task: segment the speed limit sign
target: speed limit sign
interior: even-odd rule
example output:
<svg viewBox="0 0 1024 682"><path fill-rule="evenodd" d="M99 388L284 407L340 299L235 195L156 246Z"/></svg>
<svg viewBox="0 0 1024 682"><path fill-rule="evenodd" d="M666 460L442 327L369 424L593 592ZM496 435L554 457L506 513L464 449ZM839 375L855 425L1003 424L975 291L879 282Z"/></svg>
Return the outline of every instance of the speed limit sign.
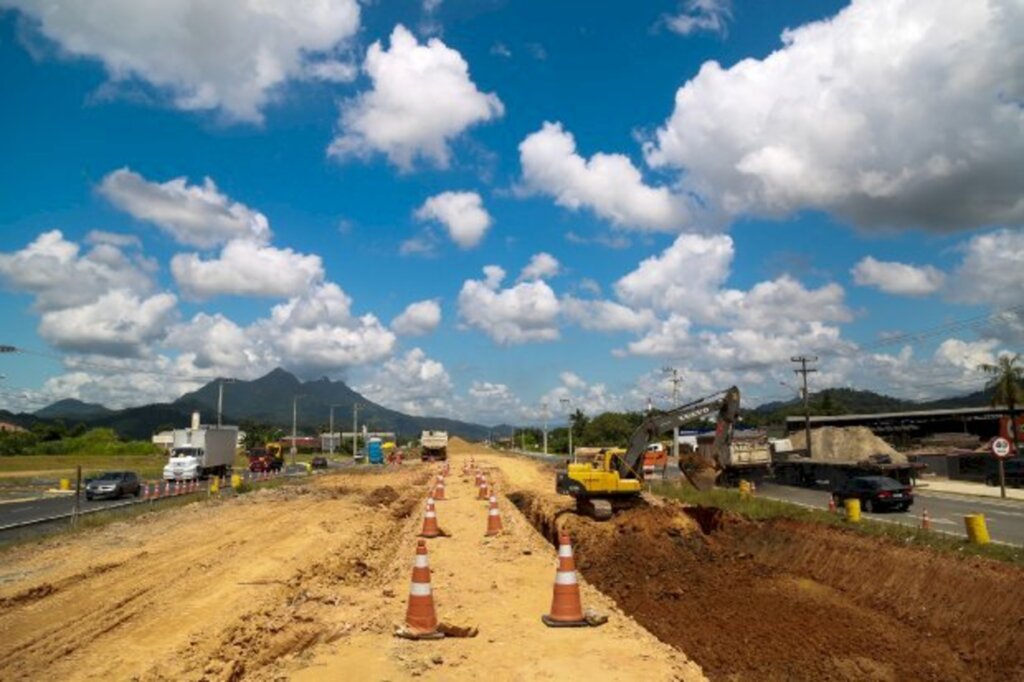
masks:
<svg viewBox="0 0 1024 682"><path fill-rule="evenodd" d="M1001 459L1009 457L1011 449L1011 444L1006 438L998 437L993 439L990 446L994 456Z"/></svg>

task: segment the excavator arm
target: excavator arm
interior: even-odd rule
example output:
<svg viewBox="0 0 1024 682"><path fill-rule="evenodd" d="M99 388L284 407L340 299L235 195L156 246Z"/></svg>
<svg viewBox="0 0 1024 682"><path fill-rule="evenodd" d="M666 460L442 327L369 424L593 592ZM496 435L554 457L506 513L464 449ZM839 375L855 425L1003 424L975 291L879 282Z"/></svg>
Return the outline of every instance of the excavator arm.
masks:
<svg viewBox="0 0 1024 682"><path fill-rule="evenodd" d="M712 394L662 413L652 415L643 421L630 437L626 453L617 459L617 469L621 477L643 479L643 457L649 444L658 439L661 434L693 420L717 412L715 439L712 448L715 468L719 469L725 452L731 443L733 426L739 414L740 393L738 388L734 386L726 390ZM697 487L686 470L683 474Z"/></svg>

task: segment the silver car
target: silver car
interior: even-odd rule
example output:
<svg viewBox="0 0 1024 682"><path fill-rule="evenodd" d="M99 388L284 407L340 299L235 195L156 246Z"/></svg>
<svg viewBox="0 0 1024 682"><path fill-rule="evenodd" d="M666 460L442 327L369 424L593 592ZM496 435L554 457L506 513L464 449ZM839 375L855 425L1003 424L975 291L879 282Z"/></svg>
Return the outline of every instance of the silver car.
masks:
<svg viewBox="0 0 1024 682"><path fill-rule="evenodd" d="M98 477L89 481L86 486L85 495L87 500L102 499L115 499L131 495L138 497L141 493L141 485L138 477L134 472L126 471L117 471L113 472L105 472Z"/></svg>

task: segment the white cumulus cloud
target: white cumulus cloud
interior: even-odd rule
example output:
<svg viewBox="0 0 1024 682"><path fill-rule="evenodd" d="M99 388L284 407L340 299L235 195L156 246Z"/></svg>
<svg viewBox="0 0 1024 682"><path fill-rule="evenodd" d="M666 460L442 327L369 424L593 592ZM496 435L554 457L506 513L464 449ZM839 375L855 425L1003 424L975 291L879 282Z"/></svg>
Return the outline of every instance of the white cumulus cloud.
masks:
<svg viewBox="0 0 1024 682"><path fill-rule="evenodd" d="M727 32L728 24L732 19L732 4L730 0L687 0L681 7L677 14L664 16L664 21L671 30L682 35L689 35L699 32L710 32L719 34L724 36Z"/></svg>
<svg viewBox="0 0 1024 682"><path fill-rule="evenodd" d="M519 146L522 176L521 191L552 196L558 205L574 210L585 208L623 228L653 231L672 231L684 227L690 220L684 201L667 188L646 186L640 172L625 155L597 153L587 160L577 153L575 139L560 123L545 122L540 130L526 137Z"/></svg>
<svg viewBox="0 0 1024 682"><path fill-rule="evenodd" d="M547 279L555 276L559 274L561 267L559 261L553 256L546 252L540 252L533 255L527 266L524 267L519 277L520 281Z"/></svg>
<svg viewBox="0 0 1024 682"><path fill-rule="evenodd" d="M698 194L706 204L729 215L783 216L806 208L827 211L865 227L913 226L941 230L988 225L1019 225L1024 219L1024 108L1024 58L1020 38L1024 31L1024 5L1017 0L932 0L855 0L834 17L785 31L780 48L763 59L745 59L728 68L709 61L675 95L675 110L645 149L648 164L680 169L685 190Z"/></svg>
<svg viewBox="0 0 1024 682"><path fill-rule="evenodd" d="M641 331L654 325L657 320L653 312L645 309L637 310L613 301L580 299L572 296L564 296L561 300L561 309L565 317L585 329L590 330L615 332L616 331Z"/></svg>
<svg viewBox="0 0 1024 682"><path fill-rule="evenodd" d="M87 2L66 2L62 0L0 0L0 5L18 9L33 19L39 32L57 44L64 55L100 60L113 84L142 81L169 95L175 107L184 110L219 110L229 119L253 122L262 122L263 110L280 86L290 79L303 78L321 62L332 62L331 54L343 49L359 29L360 12L357 0L251 0L231 1L209 0L91 0Z"/></svg>
<svg viewBox="0 0 1024 682"><path fill-rule="evenodd" d="M281 249L245 240L234 240L225 245L217 258L203 259L199 254L178 254L171 259L171 270L179 288L186 297L199 300L221 295L280 297L296 296L323 279L324 271L321 256L299 254L288 248Z"/></svg>
<svg viewBox="0 0 1024 682"><path fill-rule="evenodd" d="M69 351L109 355L139 356L154 342L162 339L175 316L177 299L173 294L159 293L145 299L125 289L116 289L102 295L94 302L78 306L44 312L40 320L39 333L41 337L58 348Z"/></svg>
<svg viewBox="0 0 1024 682"><path fill-rule="evenodd" d="M186 178L180 177L161 183L149 181L126 167L106 175L99 187L99 192L120 209L140 220L153 223L169 234L178 242L201 248L211 248L233 239L246 238L264 242L270 238L269 222L263 214L229 198L219 191L212 179L206 178L202 185L189 185Z"/></svg>
<svg viewBox="0 0 1024 682"><path fill-rule="evenodd" d="M416 218L423 221L434 220L443 225L454 242L463 249L469 249L478 245L486 233L492 222L491 217L484 207L481 196L475 192L462 192L446 191L427 199L415 214Z"/></svg>
<svg viewBox="0 0 1024 682"><path fill-rule="evenodd" d="M500 344L510 344L559 339L558 323L559 303L553 290L543 281L522 282L510 288L501 289L500 285L505 275L504 270L496 266L484 267L485 280L465 280L458 298L459 314L466 325L481 330Z"/></svg>
<svg viewBox="0 0 1024 682"><path fill-rule="evenodd" d="M78 244L67 240L59 229L42 233L32 242L19 251L0 254L0 279L8 288L34 294L36 310L47 311L68 308L93 302L106 292L115 289L131 290L143 295L153 290L152 273L156 265L138 255L131 256L109 240L96 238L94 247L84 254Z"/></svg>
<svg viewBox="0 0 1024 682"><path fill-rule="evenodd" d="M481 92L470 78L468 64L460 53L434 37L422 45L403 25L397 25L390 36L390 49L385 50L379 41L370 46L363 67L373 84L371 89L342 104L338 135L328 149L329 154L339 158L368 156L375 152L384 153L392 164L409 171L417 158L424 158L439 167L447 167L450 159L450 142L470 127L502 116L505 108L496 94Z"/></svg>
<svg viewBox="0 0 1024 682"><path fill-rule="evenodd" d="M398 334L404 336L413 336L426 334L432 332L440 324L442 316L440 304L435 300L425 300L409 304L403 312L392 320L391 329Z"/></svg>
<svg viewBox="0 0 1024 682"><path fill-rule="evenodd" d="M445 415L452 412L453 388L449 374L442 363L428 357L421 348L413 348L403 355L390 358L380 366L367 372L373 377L364 382L357 383L355 387L358 392L370 399L406 413L416 415Z"/></svg>
<svg viewBox="0 0 1024 682"><path fill-rule="evenodd" d="M934 267L928 266L919 267L898 262L880 261L868 255L860 261L851 270L856 284L863 286L873 286L884 292L898 295L921 296L934 293L941 288L945 280L945 275Z"/></svg>

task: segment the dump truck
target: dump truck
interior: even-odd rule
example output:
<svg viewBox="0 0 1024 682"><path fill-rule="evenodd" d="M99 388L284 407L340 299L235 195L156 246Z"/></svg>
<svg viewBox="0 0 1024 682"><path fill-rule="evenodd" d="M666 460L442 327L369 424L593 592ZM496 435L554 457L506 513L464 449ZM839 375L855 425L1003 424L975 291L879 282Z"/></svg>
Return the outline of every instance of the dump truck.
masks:
<svg viewBox="0 0 1024 682"><path fill-rule="evenodd" d="M447 459L447 455L448 435L446 431L423 430L421 434L421 461L443 461Z"/></svg>
<svg viewBox="0 0 1024 682"><path fill-rule="evenodd" d="M170 454L170 458L163 470L163 478L168 481L183 480L200 480L215 476L224 476L230 474L236 453L238 430L238 426L213 426L200 424L199 414L194 412L190 428L173 430L173 443Z"/></svg>
<svg viewBox="0 0 1024 682"><path fill-rule="evenodd" d="M732 441L722 450L719 458L721 467L719 482L727 486L736 486L742 479L759 483L770 474L772 463L772 455L766 432L762 431L737 431L733 433ZM708 459L713 456L715 434L702 434L697 437L697 454Z"/></svg>

